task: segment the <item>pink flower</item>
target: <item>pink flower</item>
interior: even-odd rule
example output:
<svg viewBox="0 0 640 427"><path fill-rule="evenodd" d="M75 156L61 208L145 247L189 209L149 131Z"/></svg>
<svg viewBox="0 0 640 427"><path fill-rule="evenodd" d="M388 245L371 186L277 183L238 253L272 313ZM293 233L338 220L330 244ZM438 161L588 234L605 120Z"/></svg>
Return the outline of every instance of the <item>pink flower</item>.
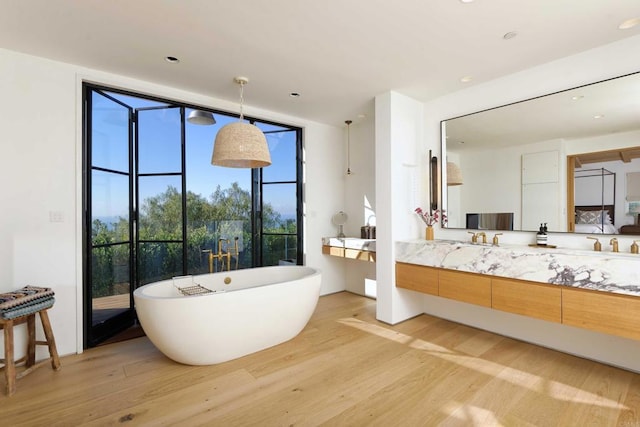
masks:
<svg viewBox="0 0 640 427"><path fill-rule="evenodd" d="M440 211L436 209L430 213L426 213L419 207L414 210L422 220L427 226L432 226L437 223L440 217ZM443 221L446 222L446 217L443 211L442 215Z"/></svg>

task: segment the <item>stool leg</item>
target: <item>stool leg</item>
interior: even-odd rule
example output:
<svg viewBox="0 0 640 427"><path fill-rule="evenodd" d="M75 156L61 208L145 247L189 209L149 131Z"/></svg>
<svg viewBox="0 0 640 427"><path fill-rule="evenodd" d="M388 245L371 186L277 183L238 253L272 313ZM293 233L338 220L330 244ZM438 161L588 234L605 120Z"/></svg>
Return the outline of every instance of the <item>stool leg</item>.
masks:
<svg viewBox="0 0 640 427"><path fill-rule="evenodd" d="M50 322L48 317L47 310L41 310L39 313L44 332L48 346L51 359L51 365L54 370L60 370L60 364L59 357L56 346L55 341Z"/></svg>
<svg viewBox="0 0 640 427"><path fill-rule="evenodd" d="M35 364L36 342L35 319L35 313L27 316L27 327L28 333L27 350L27 354L25 366L28 368Z"/></svg>
<svg viewBox="0 0 640 427"><path fill-rule="evenodd" d="M6 393L9 397L14 394L16 390L16 374L14 358L14 350L13 321L9 320L4 325L4 339L5 361L5 368L4 366L6 382Z"/></svg>

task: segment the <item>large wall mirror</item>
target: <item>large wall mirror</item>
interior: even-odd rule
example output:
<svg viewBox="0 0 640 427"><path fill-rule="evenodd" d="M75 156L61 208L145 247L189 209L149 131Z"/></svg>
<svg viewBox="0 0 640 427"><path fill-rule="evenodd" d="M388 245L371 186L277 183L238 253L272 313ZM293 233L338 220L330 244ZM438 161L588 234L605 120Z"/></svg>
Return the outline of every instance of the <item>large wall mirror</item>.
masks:
<svg viewBox="0 0 640 427"><path fill-rule="evenodd" d="M443 121L441 125L442 137L442 207L447 210L448 223L443 227L496 230L535 231L545 222L549 232L624 234L639 235L640 191L640 73L635 73Z"/></svg>

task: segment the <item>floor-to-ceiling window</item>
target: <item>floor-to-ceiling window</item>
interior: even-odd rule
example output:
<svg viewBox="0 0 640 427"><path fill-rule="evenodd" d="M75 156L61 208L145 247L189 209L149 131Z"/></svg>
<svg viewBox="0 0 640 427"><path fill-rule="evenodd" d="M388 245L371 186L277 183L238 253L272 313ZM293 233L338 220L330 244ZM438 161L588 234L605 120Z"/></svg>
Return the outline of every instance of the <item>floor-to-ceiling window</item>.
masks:
<svg viewBox="0 0 640 427"><path fill-rule="evenodd" d="M216 133L224 125L238 119L235 115L212 110L216 123L212 125L191 124L187 119L194 106L93 85L84 84L84 234L85 347L92 346L132 324L135 318L132 295L134 289L147 283L177 276L281 264L302 264L302 133L300 128L253 119L244 119L259 127L266 134L273 165L260 169L239 169L211 166L211 154Z"/></svg>

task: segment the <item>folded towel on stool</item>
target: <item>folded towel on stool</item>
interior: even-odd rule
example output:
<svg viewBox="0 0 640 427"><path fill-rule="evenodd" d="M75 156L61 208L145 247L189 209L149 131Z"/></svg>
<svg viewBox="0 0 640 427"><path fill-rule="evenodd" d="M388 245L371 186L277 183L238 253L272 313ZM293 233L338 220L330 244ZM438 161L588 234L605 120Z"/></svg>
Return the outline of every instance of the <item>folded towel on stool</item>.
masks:
<svg viewBox="0 0 640 427"><path fill-rule="evenodd" d="M0 310L0 318L4 319L9 320L35 313L53 306L55 301L54 297L47 297L45 298L31 301L25 304L20 305L9 309L4 310Z"/></svg>
<svg viewBox="0 0 640 427"><path fill-rule="evenodd" d="M2 293L0 295L0 311L4 310L36 300L39 300L46 297L53 297L55 292L50 288L31 286L26 286L21 289L12 292Z"/></svg>

